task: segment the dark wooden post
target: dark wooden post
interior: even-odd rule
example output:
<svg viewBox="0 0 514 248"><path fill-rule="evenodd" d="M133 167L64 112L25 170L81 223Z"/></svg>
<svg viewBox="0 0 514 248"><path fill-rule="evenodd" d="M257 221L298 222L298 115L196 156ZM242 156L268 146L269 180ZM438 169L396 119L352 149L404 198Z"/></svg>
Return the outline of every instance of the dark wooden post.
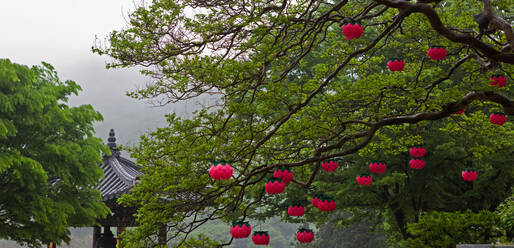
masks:
<svg viewBox="0 0 514 248"><path fill-rule="evenodd" d="M159 229L158 239L159 243L159 245L164 246L162 247L167 247L167 230L166 225L161 225Z"/></svg>
<svg viewBox="0 0 514 248"><path fill-rule="evenodd" d="M101 227L95 226L93 230L93 237L92 248L95 248L97 240L100 236L101 231Z"/></svg>
<svg viewBox="0 0 514 248"><path fill-rule="evenodd" d="M121 235L125 229L125 227L117 227L117 237L116 235L117 241L117 248L121 248L120 241L121 243Z"/></svg>

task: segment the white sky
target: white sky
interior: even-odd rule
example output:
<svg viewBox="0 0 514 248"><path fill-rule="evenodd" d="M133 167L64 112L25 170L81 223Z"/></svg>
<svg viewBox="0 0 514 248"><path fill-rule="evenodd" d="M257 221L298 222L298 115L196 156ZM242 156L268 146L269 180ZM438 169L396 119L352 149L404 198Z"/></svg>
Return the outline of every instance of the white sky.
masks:
<svg viewBox="0 0 514 248"><path fill-rule="evenodd" d="M72 98L71 104L90 104L104 115L105 122L96 124L97 136L106 140L109 128L114 128L117 132L118 143L134 145L139 135L164 124L164 114L170 112L188 112L186 104L169 105L164 108L156 108L142 102L126 97L125 92L145 84L149 80L139 75L135 70L105 70L105 63L109 58L90 53L96 35L103 40L111 31L120 29L126 26L126 17L130 11L135 9L133 0L0 0L0 58L8 58L19 64L34 65L44 61L54 65L62 80L71 79L80 84L83 90L78 97Z"/></svg>

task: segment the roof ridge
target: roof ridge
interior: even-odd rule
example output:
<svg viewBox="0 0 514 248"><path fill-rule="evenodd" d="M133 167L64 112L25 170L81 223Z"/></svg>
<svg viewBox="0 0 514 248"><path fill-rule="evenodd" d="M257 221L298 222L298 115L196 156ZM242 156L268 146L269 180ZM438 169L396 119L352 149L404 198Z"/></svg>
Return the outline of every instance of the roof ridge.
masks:
<svg viewBox="0 0 514 248"><path fill-rule="evenodd" d="M113 156L114 157L109 158L108 162L111 166L111 167L116 174L126 185L127 186L132 187L133 183L133 179L134 181L136 177L131 175L124 167L117 158Z"/></svg>

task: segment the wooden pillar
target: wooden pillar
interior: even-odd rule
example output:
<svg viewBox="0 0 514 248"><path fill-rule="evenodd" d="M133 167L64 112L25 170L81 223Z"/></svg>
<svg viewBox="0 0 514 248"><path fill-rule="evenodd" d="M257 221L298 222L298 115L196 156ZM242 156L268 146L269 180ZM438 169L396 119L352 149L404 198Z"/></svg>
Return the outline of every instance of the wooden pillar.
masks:
<svg viewBox="0 0 514 248"><path fill-rule="evenodd" d="M48 244L48 248L56 248L56 247L55 243L51 242Z"/></svg>
<svg viewBox="0 0 514 248"><path fill-rule="evenodd" d="M164 246L162 247L167 247L167 230L166 225L161 225L159 229L158 239L159 245Z"/></svg>
<svg viewBox="0 0 514 248"><path fill-rule="evenodd" d="M117 227L117 236L116 234L117 242L117 248L121 248L120 241L121 243L121 235L125 229L125 227Z"/></svg>
<svg viewBox="0 0 514 248"><path fill-rule="evenodd" d="M92 248L95 248L97 240L100 236L101 231L101 227L95 226L93 230L93 237Z"/></svg>

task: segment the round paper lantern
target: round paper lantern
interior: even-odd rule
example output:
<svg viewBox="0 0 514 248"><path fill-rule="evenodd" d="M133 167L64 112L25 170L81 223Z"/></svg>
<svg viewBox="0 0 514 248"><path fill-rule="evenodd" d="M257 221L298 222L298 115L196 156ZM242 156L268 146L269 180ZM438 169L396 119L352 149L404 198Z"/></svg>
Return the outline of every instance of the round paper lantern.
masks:
<svg viewBox="0 0 514 248"><path fill-rule="evenodd" d="M305 212L305 208L302 205L298 204L293 204L288 207L288 214L291 216L303 216Z"/></svg>
<svg viewBox="0 0 514 248"><path fill-rule="evenodd" d="M402 71L404 69L405 63L401 58L391 58L387 63L387 67L392 71Z"/></svg>
<svg viewBox="0 0 514 248"><path fill-rule="evenodd" d="M506 121L506 117L504 113L500 112L493 112L490 116L489 118L491 123L497 125L503 125Z"/></svg>
<svg viewBox="0 0 514 248"><path fill-rule="evenodd" d="M268 245L270 240L270 236L269 236L267 231L255 231L252 236L252 240L255 245Z"/></svg>
<svg viewBox="0 0 514 248"><path fill-rule="evenodd" d="M227 161L214 161L211 166L209 170L209 175L215 180L227 180L231 178L233 173L233 169Z"/></svg>
<svg viewBox="0 0 514 248"><path fill-rule="evenodd" d="M361 174L357 176L356 179L358 183L358 184L363 185L370 185L372 181L372 177L368 174Z"/></svg>
<svg viewBox="0 0 514 248"><path fill-rule="evenodd" d="M327 197L321 197L318 203L318 209L321 211L331 211L335 210L336 206L336 202L334 199Z"/></svg>
<svg viewBox="0 0 514 248"><path fill-rule="evenodd" d="M453 113L454 114L461 114L465 112L466 108L467 107L463 107L462 109L458 111Z"/></svg>
<svg viewBox="0 0 514 248"><path fill-rule="evenodd" d="M379 174L385 173L386 168L386 164L382 162L378 161L374 161L370 163L369 168L372 173Z"/></svg>
<svg viewBox="0 0 514 248"><path fill-rule="evenodd" d="M322 164L322 169L327 172L331 172L336 170L338 167L338 162L335 160L324 160Z"/></svg>
<svg viewBox="0 0 514 248"><path fill-rule="evenodd" d="M342 27L342 31L343 35L345 35L346 40L353 39L358 39L363 33L363 28L360 22L352 20L345 22Z"/></svg>
<svg viewBox="0 0 514 248"><path fill-rule="evenodd" d="M432 60L442 60L446 57L447 53L447 52L444 46L431 46L428 51L427 54Z"/></svg>
<svg viewBox="0 0 514 248"><path fill-rule="evenodd" d="M318 195L314 195L312 199L312 202L313 206L317 208L319 204L319 202L320 196Z"/></svg>
<svg viewBox="0 0 514 248"><path fill-rule="evenodd" d="M314 237L313 231L309 229L300 228L296 234L297 240L301 243L309 243L313 241Z"/></svg>
<svg viewBox="0 0 514 248"><path fill-rule="evenodd" d="M249 236L251 232L251 227L249 223L248 222L240 221L234 221L231 226L230 229L230 233L233 237L237 239L241 238L245 238Z"/></svg>
<svg viewBox="0 0 514 248"><path fill-rule="evenodd" d="M294 176L290 169L286 167L280 167L273 173L273 177L280 178L287 184L292 180Z"/></svg>
<svg viewBox="0 0 514 248"><path fill-rule="evenodd" d="M423 157L426 153L426 149L421 145L417 145L412 147L409 149L409 152L411 156L416 158Z"/></svg>
<svg viewBox="0 0 514 248"><path fill-rule="evenodd" d="M500 88L505 86L506 84L506 77L502 74L495 74L489 77L491 87L492 86L498 86Z"/></svg>
<svg viewBox="0 0 514 248"><path fill-rule="evenodd" d="M478 176L477 171L469 168L466 168L466 169L462 171L462 178L466 181L472 181L476 180Z"/></svg>
<svg viewBox="0 0 514 248"><path fill-rule="evenodd" d="M281 178L276 178L272 177L274 178L270 178L265 185L265 189L268 194L279 194L283 192L286 186L286 185Z"/></svg>
<svg viewBox="0 0 514 248"><path fill-rule="evenodd" d="M411 159L409 163L410 167L413 169L421 169L425 167L425 161L422 159Z"/></svg>

